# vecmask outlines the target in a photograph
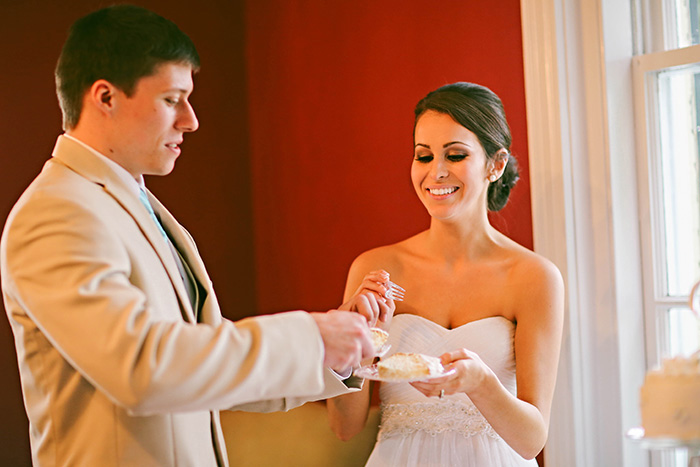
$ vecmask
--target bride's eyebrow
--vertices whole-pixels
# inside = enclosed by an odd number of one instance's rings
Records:
[[[454,141],[446,143],[443,145],[443,149],[445,149],[453,145],[458,144],[466,147],[468,148],[471,146],[467,143],[462,141]],[[423,147],[429,149],[430,149],[430,145],[422,143],[417,143],[416,142],[415,147]]]
[[[443,148],[447,148],[452,145],[457,144],[465,146],[468,148],[469,148],[469,144],[465,142],[459,141],[453,141],[443,145]]]

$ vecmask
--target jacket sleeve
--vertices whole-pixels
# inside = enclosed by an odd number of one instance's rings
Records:
[[[334,372],[327,368],[324,371],[324,389],[322,393],[308,397],[291,397],[269,400],[263,400],[235,406],[229,409],[233,411],[258,412],[264,413],[280,411],[287,411],[300,406],[308,402],[331,398],[340,395],[358,391],[362,389],[364,380],[353,376],[343,380]]]
[[[238,322],[223,320],[220,325],[193,324],[183,321],[179,309],[164,309],[163,303],[177,304],[172,287],[155,256],[151,263],[142,258],[138,268],[123,229],[114,226],[105,215],[87,209],[75,200],[40,193],[23,201],[8,218],[1,245],[3,291],[8,314],[19,322],[30,323],[50,342],[51,348],[42,351],[59,353],[68,365],[117,404],[137,415],[182,411],[223,409],[258,400],[314,396],[324,391],[323,346],[315,321],[305,312],[291,312],[246,319]],[[50,377],[47,370],[36,378]]]

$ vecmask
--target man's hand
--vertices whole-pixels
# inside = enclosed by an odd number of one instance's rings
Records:
[[[358,313],[345,311],[331,310],[325,313],[310,313],[318,326],[323,340],[325,351],[324,364],[338,373],[343,373],[350,368],[359,366],[362,359],[374,357],[374,349],[372,344],[366,319]]]

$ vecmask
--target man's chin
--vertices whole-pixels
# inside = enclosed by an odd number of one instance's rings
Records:
[[[158,168],[154,168],[148,172],[143,175],[156,176],[165,176],[170,174],[174,170],[175,166],[175,162],[173,159],[172,163],[166,164]]]

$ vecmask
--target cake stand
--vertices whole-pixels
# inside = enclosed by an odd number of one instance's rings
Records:
[[[688,457],[688,467],[700,467],[700,439],[681,439],[644,437],[644,428],[638,427],[627,430],[626,437],[638,444],[644,449],[655,450],[683,449],[687,451]]]

